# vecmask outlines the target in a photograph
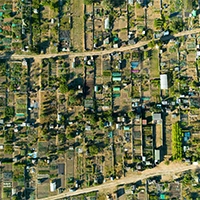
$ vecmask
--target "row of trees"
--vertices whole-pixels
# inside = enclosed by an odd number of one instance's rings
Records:
[[[181,160],[183,156],[182,142],[183,134],[182,130],[180,126],[179,122],[176,122],[176,123],[172,125],[172,155],[173,159],[177,160]]]

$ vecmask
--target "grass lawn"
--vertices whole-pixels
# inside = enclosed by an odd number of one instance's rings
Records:
[[[159,73],[160,75],[159,70],[159,63],[158,54],[158,50],[156,50],[154,49],[152,53],[152,56],[150,70],[151,78],[159,78]]]

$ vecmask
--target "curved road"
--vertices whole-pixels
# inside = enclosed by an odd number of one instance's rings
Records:
[[[53,196],[52,196],[45,198],[39,199],[42,200],[57,200],[61,198],[78,195],[90,192],[96,191],[100,191],[111,188],[111,189],[119,185],[122,185],[136,182],[140,180],[141,180],[155,176],[162,175],[174,175],[175,173],[184,172],[184,171],[198,169],[200,166],[200,165],[188,165],[188,166],[182,163],[173,163],[169,165],[168,166],[162,163],[158,166],[152,169],[149,169],[144,171],[139,174],[135,174],[133,173],[126,177],[122,178],[118,180],[110,181],[97,186],[92,187],[83,189],[78,189],[77,191],[73,192],[66,192]]]
[[[98,55],[102,55],[109,54],[113,52],[120,51],[120,52],[124,51],[141,47],[146,45],[152,40],[147,40],[149,41],[141,41],[136,44],[133,45],[129,45],[118,48],[113,48],[108,50],[100,51],[94,51],[76,52],[65,52],[54,54],[46,54],[32,55],[28,55],[24,54],[20,55],[15,54],[9,55],[1,55],[1,56],[5,58],[5,57],[9,58],[10,57],[14,59],[32,58],[34,58],[41,59],[54,57],[59,56],[68,56],[74,58],[72,57],[81,56],[85,56]],[[198,29],[188,30],[190,31],[185,31],[172,35],[172,37],[179,37],[192,34],[196,34],[200,33],[200,28],[196,28]]]

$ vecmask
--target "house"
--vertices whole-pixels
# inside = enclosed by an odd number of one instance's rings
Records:
[[[160,86],[161,90],[165,90],[168,89],[168,81],[167,74],[161,74],[160,77]]]

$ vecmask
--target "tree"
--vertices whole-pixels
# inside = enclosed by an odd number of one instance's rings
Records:
[[[87,5],[89,5],[95,2],[95,0],[84,0],[84,3]]]
[[[59,88],[60,92],[64,94],[68,92],[68,90],[69,90],[67,85],[65,84],[61,84]]]
[[[5,110],[5,118],[8,120],[13,117],[14,117],[15,111],[14,112],[14,107],[11,107],[7,106]]]
[[[89,151],[91,155],[95,155],[98,154],[99,150],[97,146],[95,145],[91,145],[93,146],[89,146]]]
[[[110,0],[103,0],[102,3],[103,6],[107,9],[111,9],[112,8],[112,4],[111,4]]]
[[[135,117],[135,113],[131,111],[128,113],[129,118],[134,118]]]
[[[184,25],[184,23],[182,18],[177,18],[175,19],[171,22],[169,26],[170,30],[174,32],[175,33],[183,31]]]
[[[70,96],[69,99],[69,103],[72,105],[76,103],[77,98],[74,96]]]
[[[153,48],[155,45],[155,41],[153,40],[148,43],[148,47]]]

